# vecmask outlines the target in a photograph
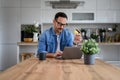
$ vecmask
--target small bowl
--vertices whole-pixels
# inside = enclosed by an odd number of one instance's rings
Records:
[[[33,40],[33,38],[24,38],[24,42],[32,42]]]

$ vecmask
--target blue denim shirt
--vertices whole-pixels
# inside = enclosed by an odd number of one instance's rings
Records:
[[[57,36],[54,31],[54,29],[52,26],[51,28],[45,31],[41,34],[39,38],[38,49],[38,53],[43,53],[41,52],[48,53],[55,53],[57,48]],[[73,38],[74,40],[73,36],[72,32],[71,32],[67,29],[63,29],[63,30],[60,34],[60,50],[63,51],[65,46],[72,46],[73,44]]]

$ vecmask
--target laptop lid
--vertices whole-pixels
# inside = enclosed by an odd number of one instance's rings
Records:
[[[82,50],[81,52],[80,47],[65,47],[63,52],[62,59],[80,59],[82,56]]]

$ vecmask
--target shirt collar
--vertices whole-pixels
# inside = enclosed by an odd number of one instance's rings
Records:
[[[51,27],[52,34],[55,35],[56,35],[54,29],[54,27]]]
[[[51,27],[52,33],[53,35],[57,35],[56,34],[54,30],[54,27]],[[59,34],[61,35],[61,34],[63,31]],[[64,30],[64,29],[63,28],[63,30]]]

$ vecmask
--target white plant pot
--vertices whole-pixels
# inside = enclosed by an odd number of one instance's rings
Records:
[[[34,32],[33,35],[33,42],[38,42],[38,33]]]

